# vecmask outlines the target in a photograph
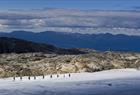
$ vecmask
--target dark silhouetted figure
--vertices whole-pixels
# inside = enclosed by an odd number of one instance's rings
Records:
[[[52,75],[50,75],[50,78],[52,78]]]
[[[20,80],[22,80],[22,76],[20,76]]]
[[[57,75],[57,79],[59,77],[58,73]]]
[[[71,77],[71,74],[69,72],[69,77]]]
[[[15,80],[15,75],[13,78],[14,82]]]
[[[30,76],[28,78],[30,81]]]
[[[36,80],[36,76],[34,76],[34,80]]]
[[[44,74],[43,76],[43,80],[45,78]]]

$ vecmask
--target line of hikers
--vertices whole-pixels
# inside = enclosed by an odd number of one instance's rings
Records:
[[[69,72],[68,77],[71,77],[71,74]],[[51,73],[50,78],[53,78],[53,75]],[[13,80],[16,80],[16,77],[14,75]],[[36,80],[36,76],[33,76],[34,80]],[[29,81],[31,78],[31,76],[28,76]],[[43,75],[42,78],[45,79],[45,75]],[[20,80],[22,80],[22,76],[20,76]],[[59,75],[59,74],[56,75],[58,79]],[[65,78],[66,77],[64,73],[63,77]]]

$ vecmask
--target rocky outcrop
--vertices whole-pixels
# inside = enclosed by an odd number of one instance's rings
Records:
[[[55,54],[37,53],[22,53],[18,54],[14,53],[8,54],[0,54],[0,77],[18,76],[39,75],[53,74],[60,73],[71,73],[90,72],[94,72],[99,71],[112,69],[129,68],[140,68],[140,54],[138,53],[128,53],[110,52],[105,52],[89,51],[91,52],[87,54],[73,55],[63,55]]]

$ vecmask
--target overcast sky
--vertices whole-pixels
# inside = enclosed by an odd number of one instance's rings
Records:
[[[114,34],[121,34],[136,35],[140,35],[140,4],[140,0],[0,0],[0,32],[9,32],[17,30],[26,30],[36,32],[48,31],[69,32],[88,33],[92,34],[93,33],[104,33],[108,32]],[[115,11],[113,10],[126,10],[128,11]],[[111,10],[113,11],[101,11],[103,10]],[[89,11],[86,11],[90,9],[94,9]],[[137,11],[131,11],[133,10],[139,10]],[[95,9],[99,11],[95,11],[95,10]]]

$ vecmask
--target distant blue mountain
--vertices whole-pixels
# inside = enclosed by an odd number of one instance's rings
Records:
[[[13,31],[15,32],[7,33],[0,33],[0,36],[3,37],[12,37],[26,40],[31,41],[42,43],[53,44],[53,45],[65,48],[87,48],[94,49],[102,51],[105,51],[111,49],[113,51],[125,51],[136,52],[140,52],[140,36],[129,36],[120,34],[118,35],[113,35],[108,33],[106,34],[84,34],[74,33],[56,32],[48,31],[44,32],[36,33],[24,31]]]
[[[67,49],[59,48],[49,44],[36,43],[34,42],[23,40],[15,38],[4,37],[0,37],[0,54],[5,53],[28,53],[33,52],[31,53],[36,52],[41,52],[51,54],[73,54],[71,55],[76,54],[83,54],[87,53],[87,51],[83,51],[78,49]]]

